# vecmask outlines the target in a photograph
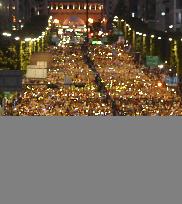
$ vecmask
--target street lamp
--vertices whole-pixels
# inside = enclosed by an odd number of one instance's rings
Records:
[[[12,36],[11,33],[4,32],[2,35],[7,37],[11,37]]]
[[[15,40],[18,41],[20,40],[20,37],[15,37]]]
[[[113,20],[114,22],[118,22],[119,20],[119,19],[116,15]]]
[[[169,38],[170,43],[173,39],[171,38]]]
[[[161,16],[165,16],[166,14],[167,13],[163,12],[162,11]]]

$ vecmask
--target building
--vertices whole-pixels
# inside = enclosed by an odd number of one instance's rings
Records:
[[[9,21],[9,11],[8,7],[9,3],[8,5],[8,0],[0,0],[0,31],[6,29],[8,29]]]
[[[47,15],[48,13],[48,5],[47,0],[0,0],[1,4],[0,9],[0,27],[3,29],[15,30],[20,29],[22,28],[24,24],[30,20],[32,16],[37,15]]]
[[[35,13],[35,15],[48,15],[48,1],[46,0],[33,0],[33,5]]]
[[[68,0],[53,0],[49,1],[49,10],[50,14],[53,18],[53,20],[57,25],[58,26],[77,26],[75,27],[81,26],[85,26],[87,21],[87,4],[86,0],[81,0],[77,1],[72,0],[66,1]],[[103,14],[103,6],[102,1],[94,0],[89,0],[88,9],[88,18],[90,23],[96,22],[100,22],[102,20]]]
[[[153,28],[157,29],[158,30],[164,30],[162,31],[169,30],[174,31],[178,30],[182,31],[182,1],[180,0],[156,0],[152,1],[148,0],[138,0],[138,5],[137,16],[147,23]]]

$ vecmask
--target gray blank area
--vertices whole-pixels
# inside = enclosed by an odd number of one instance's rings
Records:
[[[181,204],[182,198],[182,146],[181,132],[175,132],[181,129],[180,121],[167,120],[167,122],[159,119],[153,120],[148,120],[145,118],[138,120],[131,120],[99,119],[65,119],[59,120],[59,118],[38,120],[38,118],[26,119],[22,119],[10,120],[4,119],[0,124],[8,127],[0,137],[0,203],[5,204],[99,204],[173,204]]]

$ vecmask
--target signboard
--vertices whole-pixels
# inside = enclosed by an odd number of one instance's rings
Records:
[[[47,68],[47,61],[37,61],[37,67],[40,68]]]
[[[177,76],[175,77],[171,77],[167,76],[165,79],[165,82],[167,86],[172,86],[176,87],[178,85],[179,81],[178,77]]]
[[[102,41],[92,41],[92,45],[102,45]]]
[[[47,78],[47,69],[39,68],[28,68],[27,66],[26,78],[32,79],[30,78],[35,79],[42,79]]]
[[[37,61],[37,65],[28,65],[27,67],[26,78],[38,79],[42,79],[47,78],[47,61]]]
[[[5,92],[12,92],[21,91],[22,89],[22,81],[23,75],[21,71],[19,70],[0,70],[0,91]]]
[[[149,67],[158,67],[159,63],[160,65],[160,60],[158,56],[146,56],[146,65]]]

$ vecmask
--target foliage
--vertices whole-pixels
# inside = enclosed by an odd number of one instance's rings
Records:
[[[10,69],[19,69],[19,59],[18,54],[17,54],[15,45],[10,46],[8,49],[1,49],[0,52],[0,67]]]

